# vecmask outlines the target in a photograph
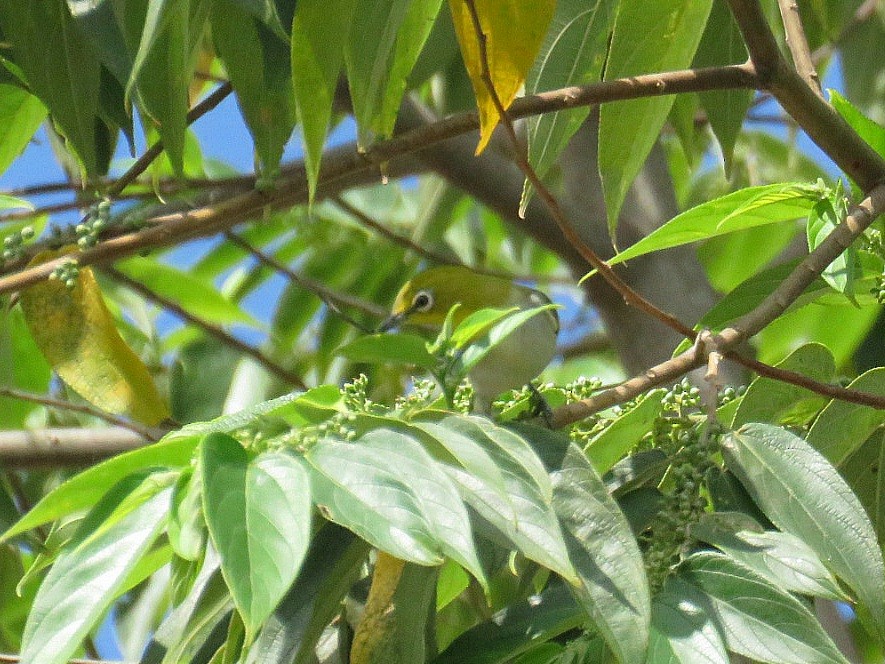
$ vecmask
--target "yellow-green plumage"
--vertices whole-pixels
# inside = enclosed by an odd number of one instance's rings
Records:
[[[481,309],[515,307],[529,309],[549,303],[549,299],[541,292],[500,277],[479,274],[460,266],[445,266],[429,269],[420,273],[402,287],[394,302],[388,327],[400,323],[438,330],[442,325],[450,309],[456,304],[461,304],[455,315],[456,324],[469,314]],[[554,310],[542,312],[530,319],[491,351],[470,371],[469,376],[475,392],[475,409],[481,412],[489,412],[493,400],[504,391],[523,386],[537,376],[547,365],[555,354],[558,319]]]

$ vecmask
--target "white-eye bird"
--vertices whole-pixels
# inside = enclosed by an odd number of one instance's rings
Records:
[[[467,316],[481,309],[492,308],[500,309],[514,307],[525,310],[550,304],[550,300],[544,293],[504,278],[477,273],[463,266],[443,266],[428,269],[418,274],[401,288],[392,306],[391,315],[381,326],[382,331],[403,324],[439,331],[452,307],[460,304],[453,317],[456,326]],[[552,309],[540,312],[529,319],[495,347],[470,370],[468,376],[474,389],[474,411],[490,414],[492,401],[506,390],[522,387],[538,376],[554,356],[559,323],[556,311]]]

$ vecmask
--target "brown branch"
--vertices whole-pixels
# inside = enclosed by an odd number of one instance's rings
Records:
[[[796,0],[777,0],[785,31],[787,45],[790,51],[796,71],[807,84],[811,90],[823,99],[823,95],[820,82],[820,78],[813,62]]]
[[[341,305],[353,308],[376,317],[384,317],[389,314],[384,308],[356,297],[334,291],[320,282],[296,273],[280,262],[257,249],[241,237],[232,232],[228,231],[225,235],[230,242],[239,247],[263,264],[280,273],[293,283],[316,295],[331,311],[359,330],[369,333],[373,331],[341,310]]]
[[[0,464],[8,468],[76,466],[84,466],[93,464],[99,460],[149,444],[150,440],[126,428],[117,427],[87,429],[79,428],[63,428],[20,431],[0,431]]]
[[[754,335],[783,313],[823,271],[834,260],[849,247],[872,222],[885,211],[885,182],[871,190],[865,199],[853,207],[845,219],[831,232],[827,238],[802,260],[788,277],[752,311],[718,334],[718,343],[731,346]]]
[[[712,345],[732,361],[737,357],[729,350],[758,332],[783,313],[787,308],[819,275],[838,256],[880,215],[885,213],[885,183],[873,189],[865,200],[853,207],[846,219],[817,247],[801,261],[795,270],[755,309],[719,333],[713,335]],[[692,347],[678,356],[659,364],[611,389],[584,400],[567,404],[556,409],[553,414],[552,425],[557,428],[573,423],[611,406],[629,400],[654,387],[672,382],[686,373],[703,365],[707,359]],[[885,397],[818,382],[796,373],[750,361],[749,366],[761,374],[796,384],[820,394],[885,410]]]
[[[51,214],[59,212],[82,209],[84,205],[83,201],[69,201],[65,202],[36,207],[31,210],[17,210],[10,212],[0,214],[0,223],[16,221],[23,219],[33,218],[45,214]],[[139,199],[149,199],[157,197],[155,192],[135,192],[117,195],[114,200],[117,201]]]
[[[855,30],[864,23],[876,17],[878,6],[881,0],[864,0],[857,8],[849,21],[842,29],[839,35],[833,41],[820,45],[811,55],[813,62],[820,63],[829,57],[837,47],[841,45],[851,34]]]
[[[0,277],[0,294],[16,291],[45,279],[65,260],[74,260],[80,265],[107,263],[149,248],[161,247],[224,230],[265,208],[279,209],[308,201],[306,176],[302,165],[298,168],[292,167],[292,176],[280,179],[272,189],[238,194],[216,205],[152,218],[152,227],[103,241],[96,247],[71,253],[65,258],[55,259]],[[753,88],[755,83],[752,65],[731,65],[721,67],[650,74],[551,91],[516,100],[509,109],[511,117],[522,117],[609,101],[727,88]],[[477,113],[470,111],[451,116],[436,123],[409,131],[361,150],[349,146],[324,157],[318,185],[318,196],[326,196],[339,190],[343,181],[374,170],[381,164],[479,127]]]
[[[544,202],[561,231],[568,241],[629,304],[660,321],[689,339],[696,336],[694,330],[675,317],[661,310],[630,287],[580,239],[556,199],[539,178],[522,150],[511,120],[496,91],[489,71],[486,41],[473,0],[464,0],[469,10],[478,43],[481,65],[481,77],[513,147],[517,164]],[[820,383],[790,372],[782,371],[755,361],[747,360],[729,349],[747,338],[743,337],[726,346],[721,344],[721,337],[712,337],[710,345],[714,352],[723,353],[731,360],[747,366],[764,367],[768,375],[776,374],[784,381],[800,380],[802,385],[826,395],[831,395],[836,388]],[[654,381],[664,382],[681,374],[670,375],[680,367],[680,363],[664,364],[644,374],[626,389],[637,389],[643,384],[647,390]],[[843,399],[855,396],[865,404],[881,404],[885,408],[885,400],[875,395],[850,391],[854,394],[842,394]],[[697,349],[684,354],[683,363],[693,369],[709,355],[709,350],[703,353],[704,357],[699,359]],[[611,398],[620,398],[622,387],[593,397],[597,400],[604,400],[606,394]],[[784,309],[803,291],[804,287],[784,305]],[[833,260],[835,256],[821,266],[815,277]],[[773,316],[758,329],[765,326],[783,311]]]
[[[448,265],[461,264],[456,259],[427,249],[419,245],[408,238],[393,232],[361,210],[348,202],[341,195],[332,196],[332,201],[339,207],[360,223],[377,233],[391,242],[407,249],[422,257],[439,264]]]
[[[114,181],[105,193],[108,197],[113,198],[122,192],[125,187],[131,183],[148,168],[153,161],[158,157],[164,148],[163,140],[158,140],[139,157],[121,177]],[[225,82],[220,85],[211,93],[187,112],[185,124],[189,125],[216,107],[234,90],[230,82]]]
[[[862,140],[835,110],[812,90],[793,68],[786,63],[779,51],[774,37],[757,0],[729,0],[730,7],[744,39],[761,86],[772,93],[787,113],[794,118],[811,139],[846,173],[854,180],[863,191],[870,191],[885,179],[885,162],[868,143]]]
[[[86,414],[100,419],[112,425],[128,429],[148,440],[156,441],[166,433],[167,429],[148,427],[107,412],[87,404],[78,404],[20,390],[0,386],[0,396],[39,404],[50,408],[54,408]]]
[[[481,77],[500,118],[501,123],[507,134],[513,149],[517,165],[532,185],[547,207],[553,219],[568,242],[600,275],[613,288],[623,297],[626,302],[689,338],[694,336],[694,330],[670,314],[663,311],[647,300],[632,288],[580,238],[558,201],[542,181],[530,164],[517,136],[509,113],[504,107],[495,89],[489,70],[486,37],[482,29],[477,11],[473,0],[464,0],[469,10],[478,42],[481,65]]]
[[[291,372],[270,359],[259,350],[239,340],[219,327],[192,314],[175,302],[166,297],[155,292],[143,284],[129,277],[112,267],[107,266],[102,269],[109,276],[150,301],[154,302],[183,320],[199,328],[209,335],[227,345],[252,358],[271,373],[287,383],[299,389],[308,389],[301,377]]]

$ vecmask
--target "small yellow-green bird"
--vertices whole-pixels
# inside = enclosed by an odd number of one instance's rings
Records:
[[[455,326],[467,316],[481,309],[517,307],[521,309],[529,309],[550,304],[550,300],[544,293],[504,278],[477,273],[463,266],[443,266],[428,269],[418,274],[401,288],[393,304],[390,317],[380,326],[382,331],[404,324],[440,330],[450,309],[456,304],[460,305],[454,316]],[[470,370],[468,375],[474,390],[474,411],[490,414],[492,401],[506,390],[522,387],[541,373],[555,354],[559,323],[556,311],[551,309],[540,312],[528,320],[494,348]]]

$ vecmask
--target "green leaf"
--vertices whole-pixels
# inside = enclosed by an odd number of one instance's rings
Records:
[[[151,490],[139,491],[140,485],[125,487],[129,494],[137,498],[136,504],[126,500],[127,492],[110,491],[104,504],[98,504],[93,512],[107,516],[101,526],[84,538],[75,537],[73,546],[62,551],[44,580],[38,592],[23,635],[22,659],[33,663],[50,664],[65,662],[74,654],[81,641],[95,625],[112,601],[130,571],[155,540],[165,523],[172,488],[153,482],[149,475],[144,480]]]
[[[671,577],[651,603],[651,629],[646,664],[728,664],[730,661],[717,625],[713,622],[708,605],[703,595],[691,586]]]
[[[877,431],[853,454],[846,459],[840,468],[842,474],[860,500],[872,522],[880,541],[885,541],[885,476],[880,470],[885,466],[885,431]]]
[[[734,147],[742,126],[745,115],[753,99],[754,91],[749,89],[729,88],[729,89],[700,92],[698,95],[712,129],[719,143],[724,162],[726,176],[730,176]],[[747,51],[739,29],[726,3],[714,2],[704,32],[693,61],[693,67],[710,67],[744,63],[747,59]]]
[[[885,127],[865,116],[844,97],[838,92],[834,90],[828,90],[833,107],[858,134],[866,142],[881,156],[885,157]]]
[[[711,0],[686,3],[678,0],[661,0],[652,4],[641,0],[626,0],[619,3],[604,79],[609,80],[652,72],[683,69],[690,66],[712,4]],[[671,95],[658,97],[616,102],[602,105],[600,112],[599,143],[599,165],[608,217],[609,235],[614,238],[621,207],[629,187],[645,161],[665,122],[674,99]]]
[[[210,0],[146,0],[145,14],[141,21],[133,20],[129,25],[141,33],[137,35],[129,34],[130,42],[139,43],[126,91],[128,99],[137,90],[142,112],[156,124],[173,169],[178,174],[183,173],[187,125],[186,116],[189,109],[189,88],[199,52],[211,4]]]
[[[648,483],[656,485],[670,464],[670,458],[660,447],[641,451],[626,457],[617,462],[603,476],[607,490],[614,497]]]
[[[210,547],[203,565],[190,593],[163,621],[157,629],[142,658],[142,664],[175,664],[193,661],[196,654],[204,648],[215,649],[222,643],[233,605],[228,588],[219,569],[217,556]]]
[[[366,605],[364,615],[364,624],[370,626],[370,631],[362,641],[359,627],[353,640],[351,662],[406,662],[417,664],[425,664],[435,653],[435,633],[433,620],[436,616],[435,591],[439,569],[388,559],[396,571],[392,574],[379,567],[382,557],[378,556],[373,577],[373,590],[380,577],[397,585],[384,595],[385,601],[374,603],[370,600]]]
[[[701,243],[697,249],[698,258],[703,265],[712,286],[717,290],[731,295],[733,290],[751,278],[780,256],[800,230],[800,222],[758,226],[716,237]]]
[[[211,538],[220,555],[223,574],[246,627],[247,641],[251,641],[260,626],[275,608],[295,578],[305,555],[310,538],[311,504],[307,475],[301,465],[291,456],[285,453],[265,452],[251,460],[239,442],[225,434],[215,433],[207,436],[202,443],[203,509]]]
[[[827,458],[832,464],[839,466],[860,447],[885,420],[885,410],[834,399],[822,410],[806,436],[807,442]],[[855,379],[848,385],[848,389],[885,396],[885,368],[877,366]]]
[[[262,402],[236,413],[222,416],[207,422],[195,422],[167,435],[164,440],[182,437],[199,440],[203,435],[216,432],[230,432],[247,427],[253,426],[256,420],[270,421],[278,420],[296,428],[311,424],[316,424],[329,418],[332,414],[341,410],[341,394],[335,385],[322,385],[302,393],[291,393],[268,401]]]
[[[840,180],[835,190],[830,195],[823,198],[816,203],[809,214],[807,225],[808,251],[812,251],[829,236],[848,214],[847,201],[843,195]],[[826,267],[821,275],[824,280],[835,290],[847,296],[850,300],[854,301],[854,285],[855,263],[857,259],[857,250],[852,247],[848,248]]]
[[[723,452],[728,466],[739,478],[768,517],[782,530],[798,537],[811,547],[824,563],[852,589],[871,617],[876,633],[885,637],[885,567],[874,530],[862,506],[845,481],[822,455],[801,439],[780,428],[762,424],[751,424],[727,437],[723,444]]]
[[[498,530],[525,556],[567,578],[575,579],[575,573],[552,504],[552,486],[545,470],[530,446],[520,437],[476,417],[447,416],[435,421],[419,420],[412,422],[413,426],[429,435],[456,459],[460,466],[442,466],[459,488],[462,499]]]
[[[134,257],[116,263],[115,267],[128,277],[144,285],[152,291],[177,304],[190,313],[208,322],[219,324],[241,323],[258,328],[260,324],[249,314],[219,293],[217,289],[208,283],[172,266],[146,258]]]
[[[778,287],[795,268],[799,261],[798,259],[777,265],[747,279],[728,293],[701,318],[697,326],[720,331],[729,323],[750,312]],[[793,302],[788,311],[801,307],[820,298],[824,294],[832,290],[822,279],[818,278]],[[686,340],[674,349],[674,355],[682,352],[691,346],[692,341]]]
[[[825,297],[815,305],[788,312],[763,329],[757,337],[760,361],[772,363],[792,350],[799,343],[809,341],[825,345],[834,356],[836,367],[850,366],[853,354],[872,328],[883,307],[875,305],[856,306],[845,301],[844,296],[833,293],[840,303],[827,302]],[[864,288],[857,285],[857,296],[860,301],[864,293]],[[796,337],[796,330],[802,330],[801,339]]]
[[[404,333],[386,333],[361,336],[338,349],[335,353],[356,362],[375,363],[391,363],[417,366],[429,370],[434,369],[437,365],[437,359],[427,351],[427,343],[422,337]]]
[[[472,538],[469,517],[455,486],[419,443],[400,432],[379,428],[368,433],[352,444],[329,439],[320,440],[305,456],[312,468],[311,486],[314,499],[324,516],[346,527],[377,547],[400,559],[425,565],[439,565],[445,554],[460,563],[478,579],[485,583]]]
[[[5,39],[11,42],[16,62],[26,77],[31,91],[39,97],[48,109],[54,122],[67,140],[88,176],[98,175],[100,162],[98,154],[97,136],[100,75],[100,65],[94,50],[86,39],[64,0],[47,0],[43,2],[0,2],[0,21]],[[36,118],[35,114],[30,117],[30,125]]]
[[[167,532],[170,543],[176,555],[183,559],[193,561],[199,560],[205,550],[206,538],[206,525],[203,517],[202,504],[202,486],[200,469],[198,465],[195,470],[188,470],[182,473],[175,485],[172,497],[172,504]]]
[[[341,611],[341,602],[359,576],[370,547],[346,529],[327,523],[315,535],[295,583],[266,622],[247,657],[246,664],[265,664],[273,662],[297,664],[309,664],[315,656],[315,647],[324,630]]]
[[[233,0],[214,0],[211,17],[212,33],[216,49],[223,62],[238,99],[240,109],[252,135],[262,172],[274,173],[278,168],[285,144],[289,139],[295,126],[295,110],[288,42],[256,18],[250,15]]]
[[[600,81],[609,38],[618,3],[608,0],[599,0],[589,3],[584,0],[559,0],[539,54],[526,78],[525,93],[529,95],[549,90]],[[545,178],[570,139],[588,116],[591,108],[583,107],[529,118],[527,122],[527,147],[529,161],[540,178]],[[533,191],[530,183],[526,181],[520,203],[520,215],[524,214]]]
[[[613,265],[654,251],[682,245],[757,226],[790,221],[805,217],[822,195],[819,187],[795,183],[754,186],[745,188],[697,206],[680,214],[625,250],[610,259],[609,263]]]
[[[475,311],[466,316],[451,333],[451,343],[457,348],[465,347],[481,335],[489,331],[492,327],[512,314],[518,311],[518,307],[502,308],[493,308],[489,307]]]
[[[179,348],[174,362],[170,368],[169,393],[172,416],[177,422],[186,423],[209,420],[219,415],[223,410],[229,394],[236,368],[242,359],[241,353],[218,339],[204,336],[199,336]]]
[[[835,579],[808,545],[794,535],[776,531],[762,531],[754,521],[742,513],[719,513],[704,514],[699,522],[692,527],[692,536],[715,546],[732,558],[748,567],[777,587],[796,594],[822,597],[838,601],[848,601],[848,598]],[[737,519],[727,517],[743,517]]]
[[[39,394],[48,393],[51,376],[51,370],[29,332],[20,307],[16,307],[0,313],[0,384]],[[24,429],[26,417],[40,405],[6,397],[0,397],[0,429]]]
[[[794,422],[804,422],[819,409],[823,401],[822,397],[804,388],[767,377],[758,377],[751,383],[736,412],[731,426],[735,428],[750,422],[769,422],[773,423]],[[807,344],[802,346],[776,365],[779,368],[796,372],[821,382],[830,382],[835,372],[835,364],[831,353],[825,346],[818,344]]]
[[[168,438],[149,446],[124,453],[101,463],[71,478],[46,495],[20,520],[0,537],[0,543],[21,533],[43,524],[91,507],[101,500],[111,487],[128,475],[150,467],[162,467],[177,468],[188,464],[199,441],[196,437],[179,436]]]
[[[648,644],[650,616],[650,599],[643,558],[627,520],[608,493],[604,484],[578,446],[571,445],[560,469],[552,474],[555,510],[564,530],[572,561],[582,584],[575,590],[578,601],[588,613],[612,650],[622,662],[641,662]]]
[[[493,350],[501,344],[520,327],[533,317],[540,315],[549,315],[545,313],[556,309],[559,305],[549,304],[542,306],[506,313],[502,319],[497,321],[479,338],[469,338],[466,333],[474,326],[470,326],[462,332],[462,326],[472,318],[473,314],[464,319],[453,334],[453,339],[464,340],[463,343],[469,343],[464,352],[459,355],[454,367],[455,375],[465,375]],[[484,309],[474,313],[479,314],[496,310]]]
[[[344,55],[344,46],[349,36],[357,0],[299,0],[296,7],[292,28],[291,45],[291,65],[294,100],[302,133],[310,200],[314,199],[324,143],[331,119],[335,91]]]
[[[869,19],[853,25],[839,41],[839,57],[846,95],[850,99],[865,112],[872,115],[880,122],[885,121],[885,115],[881,106],[881,98],[879,86],[874,83],[885,67],[885,53],[879,48],[885,39],[885,22],[881,19],[881,10],[877,19],[874,15]],[[830,92],[831,102],[836,106],[836,101]]]
[[[27,146],[47,114],[46,108],[38,98],[17,86],[4,84],[0,84],[0,173],[3,173]],[[7,230],[4,222],[4,231]]]
[[[487,664],[495,662],[505,662],[537,645],[582,625],[586,618],[576,604],[565,584],[555,584],[529,600],[515,603],[500,611],[490,620],[468,630],[455,639],[438,657],[432,660],[432,664]]]
[[[605,473],[627,454],[650,429],[663,407],[661,399],[666,390],[652,390],[638,400],[634,407],[616,419],[606,428],[590,440],[584,450],[597,473]]]
[[[272,30],[279,38],[288,40],[288,28],[292,21],[292,14],[291,7],[296,6],[295,0],[285,3],[278,0],[233,0],[234,3],[262,22],[266,26]]]
[[[698,590],[707,600],[724,636],[728,649],[752,659],[787,664],[844,664],[848,662],[824,631],[817,619],[805,605],[789,594],[770,584],[750,570],[720,553],[702,552],[689,556],[679,568],[676,579],[681,582]]]
[[[405,80],[416,60],[438,13],[441,0],[357,0],[357,7],[344,51],[348,82],[357,123],[359,144],[364,148],[378,137],[388,137],[392,131],[401,98],[405,91]]]

